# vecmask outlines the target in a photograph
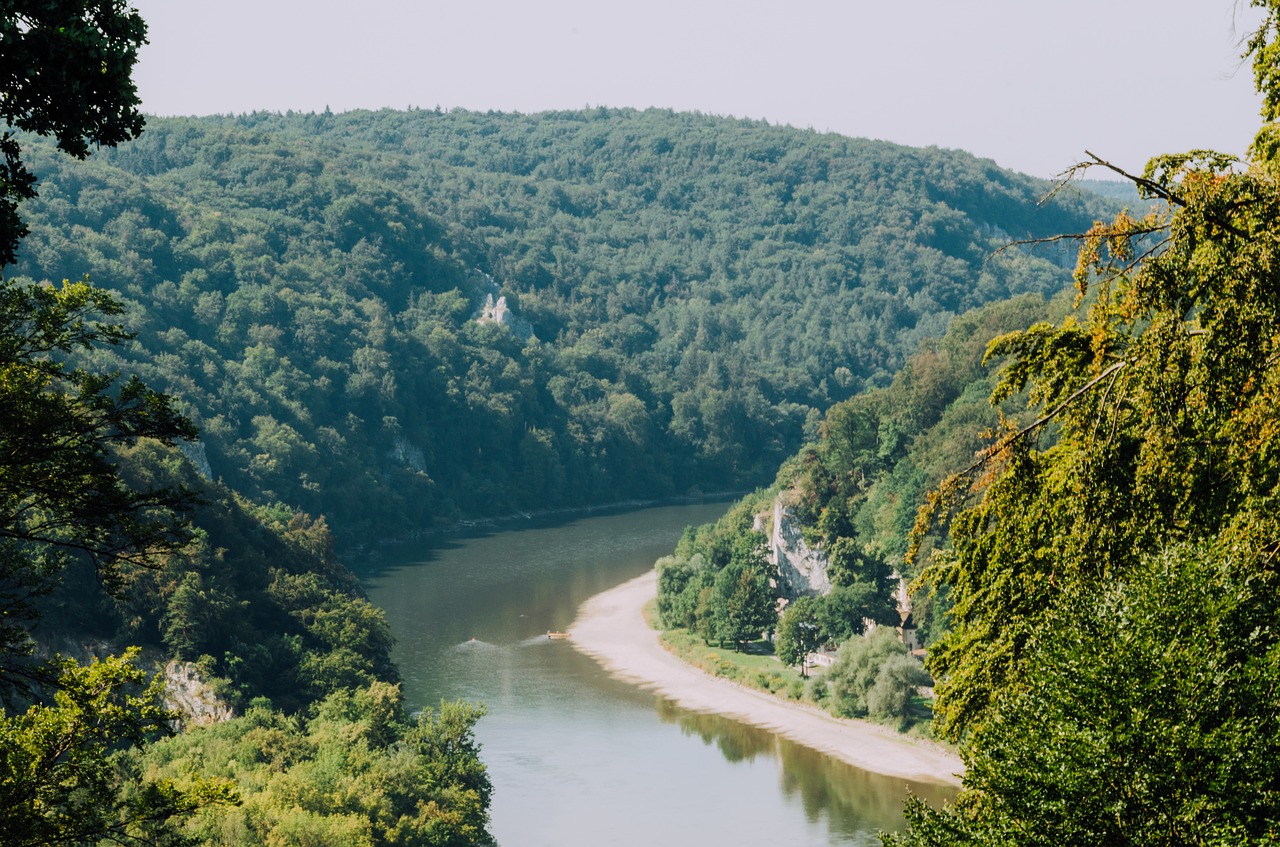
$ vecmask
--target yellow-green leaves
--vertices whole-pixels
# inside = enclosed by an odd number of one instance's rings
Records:
[[[966,743],[966,789],[955,809],[941,813],[913,810],[915,844],[1045,844],[1225,845],[1274,843],[1279,830],[1280,722],[1273,699],[1280,682],[1280,608],[1276,559],[1280,544],[1280,205],[1273,152],[1278,134],[1268,125],[1247,168],[1226,155],[1203,151],[1153,158],[1137,185],[1166,207],[1140,220],[1124,215],[1085,234],[1077,274],[1082,294],[1091,294],[1084,320],[1040,325],[996,340],[990,352],[1012,357],[996,396],[1028,388],[1037,423],[1005,434],[989,455],[990,480],[979,501],[952,523],[953,552],[932,574],[951,589],[955,629],[931,654],[943,732]],[[1267,20],[1249,44],[1268,122],[1280,120],[1280,52],[1276,45],[1279,2],[1256,0]]]
[[[191,782],[183,789],[170,779],[141,780],[128,772],[117,751],[140,747],[148,740],[168,733],[171,715],[161,704],[162,680],[149,678],[135,663],[138,653],[135,647],[121,656],[97,660],[85,666],[66,659],[56,662],[56,693],[51,704],[36,704],[15,717],[0,716],[0,809],[0,842],[10,847],[91,841],[108,833],[122,844],[138,838],[146,843],[163,843],[169,822],[208,802],[234,802],[234,793],[218,782]]]
[[[183,833],[199,843],[258,847],[287,844],[420,847],[487,844],[488,806],[492,789],[472,731],[484,708],[470,704],[446,702],[414,719],[406,715],[398,686],[377,682],[366,688],[338,691],[317,704],[310,718],[289,717],[257,703],[235,720],[174,737],[152,747],[139,757],[146,772],[185,785],[188,779],[215,786],[228,779],[239,785],[240,805],[215,804],[205,807],[184,826]]]

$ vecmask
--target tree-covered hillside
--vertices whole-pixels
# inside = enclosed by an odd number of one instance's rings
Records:
[[[1084,229],[1107,210],[1082,196],[1036,205],[1049,186],[958,152],[914,149],[751,122],[657,111],[591,110],[530,116],[426,111],[151,120],[141,139],[83,162],[66,161],[32,139],[29,150],[41,197],[25,206],[31,228],[11,276],[58,280],[85,275],[124,298],[137,340],[123,351],[98,351],[94,367],[123,369],[176,396],[200,429],[214,476],[259,501],[282,500],[330,520],[346,541],[472,515],[758,484],[810,434],[828,405],[888,380],[922,338],[939,334],[954,313],[1020,292],[1052,293],[1066,286],[1065,255],[995,250],[1011,239]],[[473,319],[489,296],[518,316],[513,327]]]
[[[108,295],[87,285],[29,286],[0,280],[0,609],[0,843],[17,847],[70,843],[188,844],[180,828],[209,844],[277,844],[286,832],[341,833],[341,843],[430,844],[485,843],[489,787],[470,731],[481,710],[442,703],[440,717],[409,718],[390,658],[391,638],[382,614],[362,597],[356,579],[335,560],[327,527],[279,504],[264,508],[201,478],[173,444],[196,433],[165,398],[137,382],[73,368],[61,359],[74,350],[124,341],[120,326],[102,321],[119,311]],[[216,738],[257,762],[247,751],[263,748],[263,723],[293,735],[262,773],[251,776],[225,761],[204,761],[189,751],[203,747],[201,730],[170,743],[184,751],[167,758],[175,714],[160,706],[166,680],[149,678],[138,664],[141,649],[183,661],[231,707],[254,714],[219,727]],[[405,780],[392,791],[364,784],[357,808],[330,802],[319,786],[343,779],[363,780],[372,762],[395,759]],[[169,666],[168,678],[211,709],[187,666]],[[70,644],[95,657],[86,665],[53,653]],[[299,806],[298,793],[319,799]],[[297,721],[313,716],[305,733]]]
[[[895,572],[912,581],[921,573],[917,561],[906,561],[909,537],[927,493],[958,467],[971,463],[1002,416],[988,401],[996,382],[994,370],[983,366],[984,353],[992,338],[1070,308],[1066,295],[1049,302],[1033,294],[989,304],[953,319],[942,338],[927,340],[885,387],[865,391],[831,407],[820,425],[818,437],[782,463],[773,486],[744,497],[715,524],[687,531],[671,557],[659,561],[658,610],[666,627],[684,627],[716,640],[725,605],[716,595],[701,596],[704,588],[719,588],[732,561],[763,557],[764,537],[753,527],[759,515],[768,529],[778,499],[808,545],[828,563],[830,591],[817,597],[795,598],[788,613],[802,601],[812,607],[812,642],[838,644],[862,633],[865,620],[896,626],[900,622]],[[922,592],[914,598],[913,618],[927,644],[945,631],[947,598]],[[777,621],[770,595],[768,623],[752,628],[753,635],[776,626],[785,631],[788,618]],[[940,531],[920,540],[929,547],[943,546]],[[1019,411],[1004,404],[1011,418]]]

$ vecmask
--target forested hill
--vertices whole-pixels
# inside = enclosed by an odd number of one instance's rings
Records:
[[[600,110],[529,115],[427,111],[152,119],[140,140],[75,163],[28,139],[41,197],[24,207],[32,230],[10,275],[57,280],[84,276],[123,296],[137,340],[122,351],[98,351],[95,366],[139,373],[150,385],[176,395],[200,428],[212,474],[259,501],[279,500],[329,519],[346,541],[456,518],[767,482],[833,403],[887,380],[923,338],[940,334],[955,313],[1021,292],[1052,293],[1068,285],[1068,252],[995,250],[1013,239],[1079,231],[1112,210],[1078,194],[1038,205],[1049,186],[960,152],[904,147],[747,121],[668,112]],[[516,320],[507,326],[474,320],[487,297],[502,298]]]

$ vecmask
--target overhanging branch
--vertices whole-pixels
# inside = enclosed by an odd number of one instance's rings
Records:
[[[1002,438],[994,445],[983,453],[979,459],[957,475],[961,477],[967,476],[982,467],[1005,446],[1027,436],[1033,431],[1044,426],[1086,393],[1127,365],[1128,360],[1122,360],[1112,364],[1095,377],[1084,384],[1056,406],[1026,426]]]

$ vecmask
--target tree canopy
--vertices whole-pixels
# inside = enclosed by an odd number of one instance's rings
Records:
[[[120,325],[101,322],[96,316],[119,314],[118,303],[85,283],[27,287],[3,280],[0,287],[0,600],[7,612],[0,624],[0,693],[15,684],[13,658],[28,649],[27,630],[35,614],[31,600],[49,592],[75,554],[89,557],[99,578],[111,585],[121,576],[122,566],[156,566],[162,556],[180,547],[189,538],[178,511],[191,505],[190,495],[177,486],[143,490],[131,487],[121,475],[114,450],[147,437],[172,445],[175,439],[195,437],[194,427],[177,413],[170,398],[152,391],[135,379],[118,384],[114,374],[97,374],[71,367],[57,357],[104,342],[119,342],[126,337]]]
[[[921,150],[764,124],[663,111],[597,110],[519,115],[454,110],[151,120],[145,136],[83,163],[67,161],[33,138],[29,148],[42,173],[41,196],[26,206],[32,228],[13,271],[32,280],[77,278],[87,270],[122,299],[137,342],[93,355],[96,368],[128,370],[175,396],[200,428],[213,473],[237,491],[325,516],[345,543],[469,517],[760,485],[816,428],[824,409],[870,385],[884,385],[923,338],[940,334],[953,314],[1022,291],[1053,293],[1068,286],[1070,255],[1061,250],[992,253],[1009,239],[1083,228],[1109,204],[1080,195],[1036,205],[1050,186],[956,151]],[[508,326],[476,319],[490,297],[524,322]]]
[[[1184,845],[1273,844],[1280,832],[1280,727],[1273,704],[1280,668],[1275,552],[1280,542],[1275,504],[1280,484],[1276,423],[1280,313],[1276,246],[1280,241],[1280,161],[1276,154],[1276,37],[1280,3],[1257,0],[1266,21],[1247,46],[1264,100],[1264,125],[1246,162],[1206,150],[1154,157],[1134,182],[1158,207],[1144,215],[1123,214],[1084,233],[1076,277],[1084,309],[1057,324],[1038,324],[994,341],[990,354],[1012,357],[994,397],[1026,390],[1035,411],[1030,425],[1009,424],[981,462],[941,486],[933,507],[961,506],[950,531],[954,549],[934,559],[928,577],[950,588],[954,629],[930,654],[930,668],[938,678],[939,730],[962,745],[967,767],[964,790],[953,807],[940,811],[913,807],[911,833],[892,843],[953,845],[1071,843]]]
[[[0,267],[14,263],[16,246],[27,231],[17,211],[18,203],[34,198],[36,177],[25,165],[19,140],[11,128],[55,138],[60,150],[82,160],[94,145],[112,146],[138,136],[144,124],[131,72],[146,34],[146,25],[126,0],[99,0],[92,2],[47,2],[40,0],[5,0],[0,7],[0,120],[5,126],[0,142]]]
[[[190,539],[178,510],[191,504],[182,489],[136,489],[125,483],[116,452],[147,438],[169,445],[196,432],[167,397],[111,372],[98,372],[67,362],[98,344],[117,344],[129,337],[122,326],[105,321],[121,313],[118,301],[86,284],[38,285],[0,279],[0,610],[0,806],[0,841],[14,845],[88,843],[108,838],[118,843],[173,843],[172,823],[205,802],[231,799],[224,786],[143,777],[120,768],[120,755],[168,732],[170,715],[160,704],[160,686],[134,665],[137,649],[84,666],[68,659],[32,660],[31,629],[40,616],[39,602],[54,590],[69,565],[89,563],[99,583],[114,586],[131,567],[155,567]],[[143,125],[130,74],[145,31],[140,18],[123,2],[0,3],[0,154],[0,266],[11,264],[25,229],[17,204],[36,195],[15,129],[55,138],[60,150],[83,159],[92,144],[114,144],[137,135]]]
[[[197,432],[172,399],[121,373],[105,351],[132,343],[120,298],[84,282],[55,284],[11,277],[0,281],[0,806],[0,841],[6,845],[221,843],[230,830],[200,831],[201,818],[250,804],[265,821],[260,840],[338,838],[328,843],[467,844],[486,842],[490,786],[470,730],[482,711],[458,704],[442,704],[440,718],[409,719],[395,683],[386,623],[335,559],[326,525],[281,505],[259,506],[199,477],[176,447],[190,449]],[[94,145],[113,145],[139,134],[143,125],[130,73],[146,27],[126,2],[0,2],[0,266],[14,262],[16,245],[27,231],[17,206],[36,197],[29,153],[50,153],[38,136],[53,136],[58,149],[82,160]],[[141,642],[192,662],[239,709],[252,702],[258,720],[228,724],[226,734],[261,756],[261,725],[298,727],[261,695],[294,712],[313,709],[317,737],[289,737],[286,771],[296,765],[297,784],[319,796],[305,776],[338,749],[358,760],[338,768],[344,777],[364,775],[371,761],[404,777],[392,800],[368,790],[366,807],[308,816],[290,796],[276,797],[236,772],[215,771],[191,757],[164,773],[156,740],[172,734],[177,715],[162,704],[164,683],[143,670],[138,646],[82,664],[64,657],[35,658],[33,636],[38,625],[46,648],[59,636],[106,638],[109,645]],[[358,756],[350,749],[356,731],[369,727]],[[194,731],[183,739],[198,747],[208,740]]]
[[[826,558],[832,591],[800,604],[817,625],[818,642],[837,644],[863,632],[865,620],[896,626],[900,621],[896,600],[898,581],[891,576],[895,570],[913,580],[919,570],[904,560],[913,523],[928,490],[943,481],[957,463],[968,461],[984,445],[984,433],[998,425],[1001,414],[986,401],[995,384],[994,374],[983,366],[983,353],[991,339],[1025,323],[1069,309],[1069,299],[1060,297],[1051,302],[1029,295],[991,304],[952,319],[943,337],[923,343],[886,387],[865,391],[830,408],[818,428],[818,436],[781,465],[773,487],[750,494],[734,505],[717,524],[687,531],[673,556],[659,561],[658,609],[665,626],[699,630],[698,599],[739,540],[752,535],[755,517],[768,521],[778,497],[786,504],[787,519],[797,526],[808,544]],[[919,592],[913,599],[913,617],[926,641],[934,640],[946,629],[946,593]],[[779,655],[791,655],[795,642],[794,623],[784,617],[779,629]],[[944,534],[934,530],[927,540],[928,547],[945,546]],[[1018,411],[1007,401],[1002,407],[1013,417]]]

